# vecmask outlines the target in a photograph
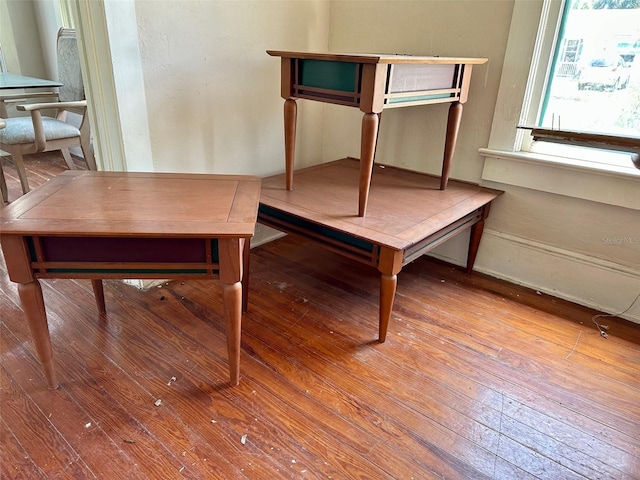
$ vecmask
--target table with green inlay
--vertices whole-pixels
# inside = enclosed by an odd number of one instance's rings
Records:
[[[293,185],[297,108],[296,99],[307,99],[359,108],[365,114],[362,119],[358,216],[365,216],[381,113],[384,109],[441,103],[451,103],[449,110],[440,186],[441,191],[446,188],[463,108],[468,96],[472,65],[486,63],[486,58],[471,58],[370,54],[344,54],[297,52],[267,50],[268,55],[281,57],[281,95],[284,100],[286,188],[291,191]]]
[[[0,240],[10,280],[18,284],[18,292],[49,387],[55,388],[57,384],[53,367],[51,345],[40,279],[58,278],[91,279],[100,314],[106,314],[102,279],[218,279],[222,281],[231,385],[238,385],[241,320],[242,311],[246,306],[249,242],[254,233],[262,180],[255,176],[77,171],[67,171],[0,210]]]

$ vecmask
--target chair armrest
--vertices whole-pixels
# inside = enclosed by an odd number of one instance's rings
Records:
[[[46,138],[44,130],[41,109],[56,109],[63,110],[77,108],[82,109],[86,109],[87,105],[87,100],[82,100],[80,101],[43,103],[19,105],[17,107],[19,111],[30,111],[34,132],[34,141],[35,153],[45,151],[46,145]]]
[[[0,119],[0,129],[6,127],[6,123],[4,119]]]
[[[53,97],[54,101],[58,99],[58,93],[48,91],[50,92],[37,92],[6,94],[0,95],[0,116],[7,117],[8,115],[7,106],[10,105],[28,103],[29,99],[40,98],[46,98]]]
[[[58,102],[52,102],[38,103],[22,105],[18,105],[16,108],[21,111],[30,111],[53,108],[61,109],[76,108],[82,108],[87,106],[87,100],[80,100],[82,101]]]

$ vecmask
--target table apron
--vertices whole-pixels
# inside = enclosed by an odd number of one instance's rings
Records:
[[[258,222],[281,231],[309,239],[332,251],[349,258],[378,268],[380,263],[380,253],[382,249],[397,250],[374,242],[369,239],[364,239],[291,215],[274,208],[261,205],[258,215]],[[411,262],[447,240],[470,228],[484,218],[485,206],[480,207],[434,233],[425,237],[416,243],[404,249],[402,262],[403,266]]]
[[[37,235],[17,236],[5,236],[3,244],[12,245],[20,251],[16,250],[16,255],[26,259],[14,266],[10,263],[8,270],[22,279],[13,280],[22,283],[29,280],[24,276],[34,278],[133,278],[137,279],[154,278],[220,278],[220,245],[223,240],[212,237],[196,238],[92,237]]]
[[[404,253],[403,265],[406,265],[444,242],[476,224],[483,218],[483,214],[484,206],[459,219],[446,227],[431,235],[423,239],[419,242],[406,249]]]
[[[269,208],[267,213],[261,205],[258,214],[258,222],[265,225],[278,230],[312,240],[325,248],[362,263],[378,267],[380,246],[368,242],[351,235],[328,228],[324,228],[319,225],[309,221],[288,215],[276,209]],[[354,245],[354,241],[359,243],[363,246]]]

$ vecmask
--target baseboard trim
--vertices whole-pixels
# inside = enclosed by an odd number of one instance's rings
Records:
[[[632,267],[562,249],[534,241],[491,230],[485,229],[475,266],[476,271],[591,308],[619,316],[640,325],[640,300],[635,301],[640,293],[640,272]],[[448,262],[461,265],[461,260],[434,253],[433,256]]]

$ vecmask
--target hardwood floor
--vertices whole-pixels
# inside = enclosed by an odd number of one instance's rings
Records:
[[[249,308],[243,320],[240,386],[229,388],[220,283],[199,281],[172,282],[144,291],[118,281],[104,281],[108,316],[98,317],[89,281],[42,280],[60,388],[48,391],[14,287],[7,277],[4,262],[0,264],[0,478],[201,479],[564,479],[640,479],[640,326],[615,318],[597,319],[609,327],[607,339],[601,336],[591,319],[597,312],[475,273],[467,275],[458,268],[424,257],[407,266],[399,276],[397,296],[386,343],[377,344],[378,282],[374,270],[288,236],[252,250]],[[26,160],[34,186],[65,169],[62,159]],[[5,158],[4,165],[11,201],[19,195],[17,175]]]

